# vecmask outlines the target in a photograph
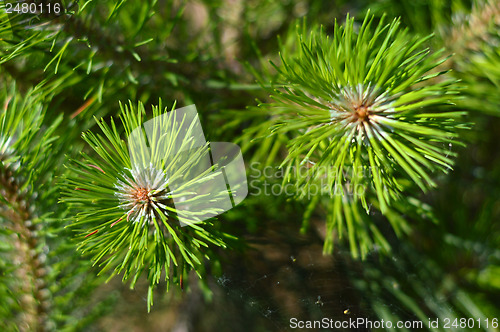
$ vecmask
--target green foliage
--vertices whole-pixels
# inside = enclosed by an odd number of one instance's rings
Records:
[[[142,128],[146,114],[142,103],[136,109],[131,105],[122,107],[121,121],[128,138],[128,145],[121,139],[114,121],[109,125],[102,120],[98,122],[104,136],[88,132],[83,135],[84,139],[97,154],[98,158],[82,153],[82,160],[73,160],[65,184],[63,201],[72,207],[76,217],[71,227],[76,231],[82,252],[91,255],[94,262],[102,267],[102,272],[113,269],[111,275],[123,273],[123,280],[132,279],[131,284],[132,289],[143,271],[149,280],[148,311],[153,303],[153,287],[161,281],[163,273],[168,286],[170,279],[183,287],[183,281],[189,270],[195,270],[201,279],[204,269],[202,263],[205,258],[210,259],[207,248],[211,245],[226,247],[223,234],[219,234],[211,221],[201,220],[198,216],[202,213],[212,212],[213,208],[203,211],[178,210],[174,207],[172,199],[178,197],[190,202],[190,206],[196,206],[198,200],[207,199],[201,195],[191,195],[192,188],[214,177],[216,173],[210,168],[192,178],[186,179],[192,165],[197,163],[209,153],[207,146],[196,148],[194,139],[184,143],[190,154],[188,158],[183,157],[181,151],[177,155],[165,157],[165,151],[173,151],[177,138],[181,134],[190,137],[194,124],[189,124],[189,132],[180,134],[173,117],[161,120],[167,109],[163,110],[161,104],[153,109],[153,132],[158,133],[157,139],[149,137],[149,141],[142,143],[137,135],[131,135],[135,128]],[[169,190],[169,184],[183,181],[182,187]],[[189,121],[184,117],[180,122]]]
[[[452,69],[451,75],[462,80],[464,89],[463,93],[466,97],[458,101],[459,106],[470,110],[498,116],[498,95],[499,69],[498,43],[500,36],[499,28],[500,22],[500,6],[498,1],[484,0],[455,0],[418,2],[383,0],[372,8],[381,15],[388,13],[395,16],[401,16],[406,20],[406,24],[417,33],[426,34],[433,32],[436,36],[433,42],[434,47],[444,47],[454,55],[445,66]]]
[[[456,10],[453,16],[455,25],[443,33],[441,37],[451,50],[457,55],[453,65],[457,77],[464,81],[466,88],[465,92],[466,96],[459,105],[468,109],[475,110],[488,114],[499,116],[498,103],[499,105],[498,89],[500,85],[500,52],[497,45],[500,40],[500,4],[496,1],[475,2],[470,12]]]
[[[423,47],[430,37],[418,38],[399,28],[398,19],[386,25],[383,18],[373,27],[374,17],[368,13],[358,31],[354,30],[354,20],[349,18],[343,26],[335,25],[333,36],[328,36],[322,28],[315,28],[308,33],[305,27],[297,27],[296,49],[291,52],[285,49],[281,56],[282,66],[274,66],[280,75],[278,81],[269,90],[274,103],[260,104],[260,111],[269,115],[269,120],[261,125],[270,129],[269,135],[288,137],[287,146],[288,154],[280,166],[285,168],[284,182],[294,182],[298,197],[309,196],[312,191],[328,195],[332,200],[332,210],[327,227],[342,234],[345,222],[353,255],[358,256],[357,243],[361,244],[363,257],[375,242],[387,250],[389,246],[367,215],[370,206],[374,205],[388,216],[396,231],[405,226],[388,211],[397,205],[392,202],[407,199],[401,195],[416,184],[423,192],[436,185],[433,173],[437,171],[447,173],[452,167],[454,152],[449,151],[449,146],[458,144],[458,129],[466,127],[462,119],[465,113],[448,107],[456,97],[458,90],[456,80],[432,70],[444,62],[439,51],[429,55],[429,50]],[[326,242],[325,251],[331,252],[332,246]],[[371,229],[363,235],[359,229]],[[358,207],[358,201],[366,212]]]
[[[43,84],[24,94],[19,94],[16,90],[16,85],[12,82],[9,88],[3,88],[0,93],[0,99],[3,106],[0,112],[0,188],[1,198],[0,217],[1,227],[0,236],[2,244],[0,255],[2,278],[0,319],[4,330],[9,331],[19,328],[37,330],[51,330],[66,327],[78,310],[88,310],[89,316],[103,310],[100,305],[90,308],[88,289],[96,285],[97,279],[89,275],[89,265],[84,261],[74,258],[74,248],[65,244],[70,235],[63,228],[65,209],[58,205],[59,190],[55,184],[55,176],[59,174],[63,151],[55,133],[60,125],[62,117],[52,117],[50,121],[46,121],[46,96],[42,91],[48,92]],[[73,326],[70,330],[84,327],[90,322],[82,320],[79,326]]]
[[[225,320],[232,312],[210,277],[235,266],[244,286],[244,312],[254,307],[253,283],[247,287],[248,271],[268,283],[269,265],[286,271],[286,280],[294,284],[290,266],[304,276],[302,286],[268,285],[279,293],[275,299],[267,291],[262,309],[278,304],[278,315],[290,316],[292,302],[303,303],[298,287],[323,295],[333,288],[342,288],[333,301],[313,308],[325,316],[336,310],[337,302],[359,308],[358,315],[390,321],[435,318],[490,318],[498,316],[500,245],[498,134],[500,66],[500,9],[498,0],[471,0],[285,1],[254,0],[246,1],[79,1],[59,0],[61,13],[5,13],[5,0],[0,5],[0,330],[107,330],[101,325],[90,328],[106,310],[124,307],[124,297],[116,303],[104,281],[120,274],[131,287],[149,289],[146,301],[149,309],[168,284],[188,285],[189,274],[200,277],[206,300],[215,287],[211,309]],[[235,141],[241,144],[248,166],[258,161],[257,168],[271,167],[281,175],[271,179],[259,176],[251,187],[260,191],[269,183],[293,190],[279,197],[250,194],[244,203],[215,219],[200,221],[194,211],[174,209],[169,182],[182,178],[181,170],[206,155],[208,145],[185,159],[165,161],[154,143],[131,140],[131,132],[168,111],[158,104],[148,113],[144,107],[161,98],[176,101],[178,105],[197,104],[209,140]],[[196,317],[192,297],[200,290],[191,282],[188,292],[178,292],[186,302],[175,321]],[[170,133],[163,138],[167,144],[176,140],[173,125],[157,120],[155,126]],[[302,267],[283,263],[292,253],[295,258],[311,257]],[[190,180],[187,185],[197,185],[210,178],[208,172]],[[322,246],[326,257],[312,257],[310,249]],[[151,185],[147,206],[140,184]],[[320,263],[333,262],[341,269],[325,270]],[[130,313],[146,309],[139,299]],[[135,100],[129,104],[117,109],[117,100]],[[312,24],[295,24],[303,15]],[[177,307],[169,292],[169,309]],[[329,286],[316,281],[319,272]],[[240,322],[246,330],[255,325]],[[259,262],[246,266],[256,256]]]

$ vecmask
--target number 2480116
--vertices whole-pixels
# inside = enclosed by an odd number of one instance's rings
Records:
[[[10,3],[5,3],[5,9],[6,13],[14,13],[37,14],[59,14],[62,8],[60,3],[18,3],[14,4]]]

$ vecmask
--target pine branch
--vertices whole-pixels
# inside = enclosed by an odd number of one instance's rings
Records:
[[[36,221],[37,217],[30,208],[31,205],[26,196],[27,191],[22,189],[16,178],[16,174],[2,165],[0,169],[0,192],[10,209],[0,208],[0,216],[9,222],[8,228],[12,229],[15,243],[15,248],[13,260],[17,268],[15,272],[20,281],[20,305],[21,311],[18,316],[20,331],[46,331],[48,314],[50,304],[48,286],[45,282],[47,268],[44,255],[40,254],[40,244],[38,240]]]
[[[203,77],[208,78],[208,71],[216,72],[221,64],[211,60],[201,60],[200,55],[185,49],[170,48],[156,41],[159,45],[152,50],[141,46],[155,41],[153,39],[147,40],[133,41],[114,27],[112,32],[102,28],[102,22],[91,18],[93,12],[100,9],[98,3],[90,2],[80,8],[74,4],[69,8],[64,8],[61,3],[61,13],[47,13],[33,16],[29,21],[23,15],[11,15],[8,19],[6,13],[1,13],[9,23],[0,29],[0,36],[4,35],[3,41],[11,46],[2,49],[3,55],[0,59],[0,64],[28,54],[43,55],[47,62],[44,71],[53,68],[55,73],[74,69],[82,75],[91,75],[98,79],[98,85],[104,86],[104,80],[112,81],[117,77],[121,77],[133,84],[143,88],[164,90],[165,86],[180,87],[202,94],[210,87],[203,83]],[[183,11],[171,4],[171,10],[177,12],[172,22],[178,22]],[[163,38],[170,38],[174,26],[165,28],[166,34]],[[102,87],[98,98],[102,99]],[[150,5],[149,11],[153,11],[153,5]],[[151,85],[152,81],[162,83]],[[34,73],[26,72],[28,77]],[[178,59],[172,55],[180,55]],[[182,60],[190,57],[189,61]]]
[[[49,293],[46,279],[48,268],[43,252],[45,244],[40,240],[38,218],[33,200],[33,180],[36,176],[36,164],[40,170],[42,165],[34,157],[40,152],[46,151],[49,146],[39,146],[37,150],[32,150],[32,143],[36,138],[41,139],[40,144],[49,143],[33,129],[41,125],[42,117],[38,106],[29,102],[38,100],[28,93],[24,106],[18,105],[19,101],[14,92],[14,85],[0,113],[0,192],[3,198],[0,207],[0,219],[4,222],[5,228],[12,232],[11,237],[14,243],[14,247],[10,254],[16,267],[15,273],[17,277],[16,286],[20,295],[19,302],[21,311],[18,315],[19,326],[22,331],[45,331],[48,325]],[[30,114],[26,114],[27,105],[33,107]],[[20,150],[26,155],[19,155]]]
[[[435,33],[436,37],[431,41],[433,46],[438,49],[444,47],[450,53],[455,54],[449,60],[441,64],[437,69],[443,71],[452,69],[450,74],[460,80],[464,88],[462,92],[463,98],[456,100],[457,107],[471,110],[471,116],[477,112],[490,115],[499,116],[498,105],[499,99],[498,88],[500,84],[500,54],[498,54],[498,45],[500,41],[500,6],[498,1],[486,0],[460,1],[436,1],[417,3],[412,3],[408,1],[398,1],[386,0],[381,8],[376,9],[379,13],[390,12],[395,16],[401,15],[411,20],[411,27],[417,33],[422,34]]]
[[[149,123],[151,134],[144,138],[141,129],[145,122],[146,112],[141,102],[136,109],[132,104],[122,106],[122,124],[127,135],[127,145],[120,136],[117,124],[112,120],[109,125],[101,119],[98,124],[105,136],[87,132],[83,134],[83,138],[95,152],[95,157],[82,153],[82,160],[72,160],[68,166],[69,172],[64,181],[64,192],[61,201],[68,204],[75,215],[71,227],[76,232],[82,253],[90,255],[92,261],[102,267],[101,273],[109,271],[110,277],[123,273],[123,281],[130,279],[132,289],[141,274],[146,273],[149,282],[148,311],[153,303],[153,289],[163,279],[169,284],[173,282],[183,288],[187,273],[194,270],[201,279],[204,273],[203,258],[214,258],[206,253],[212,247],[226,247],[227,234],[219,232],[211,220],[202,216],[220,214],[214,204],[206,205],[207,199],[211,202],[224,201],[228,194],[226,188],[214,188],[213,192],[200,193],[201,189],[220,174],[220,170],[200,167],[208,155],[207,142],[198,147],[195,119],[180,115],[161,117],[168,111],[160,106],[153,107],[153,117]],[[171,203],[176,199],[176,207]]]
[[[474,2],[472,10],[469,14],[456,13],[453,18],[453,24],[450,28],[449,36],[444,37],[444,41],[449,49],[452,50],[460,56],[464,57],[469,53],[481,51],[485,45],[496,45],[500,41],[498,33],[500,26],[500,5],[499,1],[483,0]]]
[[[483,0],[474,2],[472,9],[468,13],[458,12],[454,13],[452,23],[446,31],[442,32],[441,37],[447,48],[455,53],[453,64],[454,70],[453,74],[464,82],[467,88],[464,92],[467,97],[460,101],[459,105],[468,109],[496,116],[500,116],[498,105],[500,101],[498,90],[500,83],[500,54],[497,47],[500,42],[500,5],[498,1]]]
[[[272,142],[274,136],[286,137],[287,154],[280,166],[284,169],[283,184],[293,183],[299,198],[309,197],[312,192],[329,196],[334,205],[327,223],[330,232],[338,225],[340,237],[346,228],[353,255],[358,258],[357,245],[361,246],[361,258],[377,243],[381,248],[390,248],[367,217],[371,205],[387,216],[394,216],[408,192],[416,186],[424,193],[437,185],[432,175],[437,172],[448,173],[452,168],[454,152],[449,150],[451,146],[461,145],[458,132],[462,128],[467,128],[462,119],[465,113],[451,108],[460,90],[456,80],[434,69],[446,60],[440,51],[431,54],[424,46],[432,36],[420,38],[410,35],[406,29],[401,29],[398,18],[386,25],[384,17],[375,25],[373,16],[368,13],[357,31],[354,27],[354,20],[348,17],[344,25],[335,24],[332,36],[328,35],[321,26],[308,31],[305,25],[297,25],[295,48],[282,47],[281,65],[273,65],[279,75],[277,81],[271,80],[271,89],[266,81],[262,81],[262,86],[267,89],[273,102],[261,103],[255,113],[266,115],[269,119],[249,132],[262,134],[265,127],[267,133],[262,136],[264,149],[281,144],[281,139]],[[404,228],[400,218],[390,217],[396,228]],[[331,241],[325,241],[325,251],[331,252]]]
[[[15,84],[9,84],[10,89],[0,89],[0,96],[5,102],[0,114],[0,219],[2,226],[0,233],[1,241],[5,244],[1,251],[2,269],[9,272],[2,276],[2,280],[10,288],[10,292],[1,294],[5,297],[4,306],[0,312],[3,326],[10,328],[13,324],[23,331],[42,331],[64,328],[69,331],[86,326],[90,322],[83,318],[79,324],[69,324],[76,311],[84,308],[93,318],[103,306],[97,305],[87,311],[82,300],[88,299],[89,291],[95,284],[96,278],[83,274],[89,271],[84,261],[77,265],[73,255],[74,249],[65,242],[68,237],[61,224],[64,220],[65,211],[57,203],[59,188],[54,185],[55,177],[59,173],[64,151],[61,146],[67,146],[67,142],[58,141],[54,133],[62,120],[61,116],[51,118],[45,124],[46,101],[51,100],[53,89],[50,85],[40,85],[21,96],[16,90]]]

